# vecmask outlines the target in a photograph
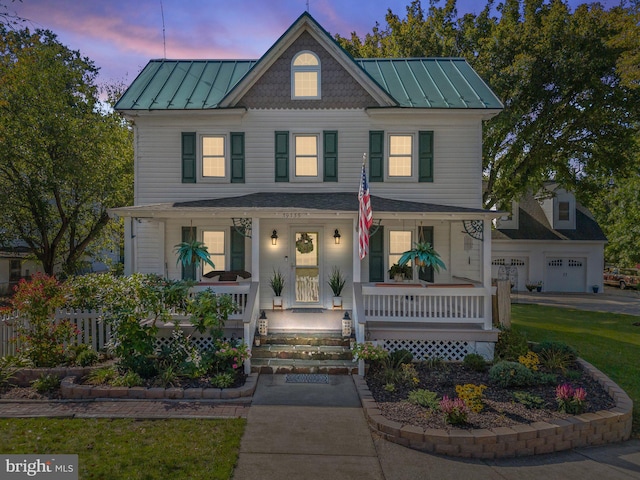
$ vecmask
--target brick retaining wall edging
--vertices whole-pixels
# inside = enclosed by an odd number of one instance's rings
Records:
[[[156,388],[134,387],[118,387],[83,385],[75,383],[77,376],[68,376],[62,380],[60,389],[62,398],[67,399],[103,399],[107,398],[130,399],[150,399],[154,400],[169,399],[202,400],[235,399],[253,396],[256,388],[258,373],[252,373],[247,376],[244,386],[224,389],[216,388]]]
[[[614,408],[593,413],[587,413],[567,418],[510,427],[500,427],[489,429],[476,429],[470,430],[454,429],[450,431],[437,429],[424,429],[420,427],[398,423],[383,417],[363,377],[353,376],[369,427],[387,440],[416,450],[459,457],[490,459],[551,453],[579,447],[600,445],[628,440],[631,436],[633,403],[627,394],[616,384],[593,366],[581,359],[577,359],[580,366],[602,385],[616,403]]]

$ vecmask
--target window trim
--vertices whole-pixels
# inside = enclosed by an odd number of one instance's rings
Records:
[[[418,182],[418,151],[417,132],[405,132],[395,131],[393,132],[386,132],[385,139],[386,142],[384,154],[385,167],[384,172],[384,182]],[[391,137],[407,136],[411,138],[411,175],[407,176],[399,176],[391,175],[391,167],[390,163],[391,155]]]
[[[231,177],[230,132],[200,132],[196,135],[198,140],[197,147],[197,175],[198,183],[231,183]],[[225,175],[220,177],[204,176],[204,147],[203,142],[206,137],[220,137],[223,139],[224,155],[224,163]]]
[[[291,93],[291,100],[320,100],[322,95],[321,88],[321,61],[318,55],[309,50],[303,50],[296,53],[292,58],[290,67]],[[317,94],[314,96],[299,96],[295,94],[296,90],[295,91],[296,83],[295,74],[301,72],[312,72],[317,74]],[[294,65],[297,58],[304,54],[310,54],[317,60],[318,64],[316,65]]]
[[[296,181],[305,182],[310,181],[317,182],[322,181],[322,170],[320,164],[320,148],[321,146],[320,135],[316,133],[293,133],[293,153],[292,172],[291,178]],[[298,155],[297,150],[298,145],[297,140],[299,137],[314,138],[316,139],[316,152],[315,156],[316,162],[316,175],[297,175],[297,161],[298,157],[303,158],[314,158],[310,155]]]

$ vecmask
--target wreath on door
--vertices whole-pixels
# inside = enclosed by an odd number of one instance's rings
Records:
[[[300,237],[296,242],[296,247],[297,251],[303,254],[309,253],[313,251],[314,247],[312,242],[312,238],[306,233],[302,233]]]

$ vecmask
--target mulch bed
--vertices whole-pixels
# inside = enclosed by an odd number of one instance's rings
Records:
[[[440,429],[449,430],[453,428],[474,429],[483,429],[511,426],[568,417],[569,415],[558,412],[555,397],[555,385],[543,385],[510,389],[501,388],[490,382],[488,372],[481,373],[468,370],[458,363],[450,363],[433,369],[419,363],[415,364],[420,382],[418,386],[396,385],[394,392],[385,391],[385,383],[380,371],[372,367],[366,377],[368,386],[383,416],[390,420],[406,425],[412,425],[427,429]],[[441,399],[445,394],[450,398],[456,398],[455,386],[466,384],[484,385],[488,387],[484,392],[484,409],[478,413],[469,412],[467,424],[453,427],[445,422],[442,414],[410,403],[406,400],[410,391],[420,388],[436,392]],[[574,387],[584,387],[587,393],[585,413],[615,408],[614,402],[600,384],[576,366],[574,372],[579,372],[569,378],[561,374],[557,375],[557,384],[569,383]],[[526,392],[544,399],[544,407],[540,409],[530,409],[514,400],[514,391]]]

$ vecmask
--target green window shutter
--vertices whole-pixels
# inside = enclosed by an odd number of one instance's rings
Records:
[[[369,282],[383,282],[385,277],[384,258],[384,231],[382,226],[380,226],[374,235],[370,237],[369,242]]]
[[[369,182],[384,182],[384,131],[369,131]]]
[[[433,131],[421,131],[419,134],[419,182],[433,182]]]
[[[230,270],[245,270],[245,237],[241,234],[233,227],[231,227],[230,236]]]
[[[196,183],[196,132],[182,132],[182,183]]]
[[[338,182],[338,131],[324,131],[323,134],[324,179],[325,182]]]
[[[245,138],[243,132],[232,132],[230,135],[230,139],[231,147],[230,145],[231,167],[231,183],[245,183]]]
[[[289,132],[284,131],[275,132],[275,182],[289,182]]]
[[[182,280],[196,280],[196,265],[197,264],[193,263],[187,266],[182,265]],[[182,227],[182,242],[190,242],[196,240],[196,227]]]
[[[429,226],[421,226],[418,233],[420,242],[424,241],[429,243],[433,246],[434,235],[434,231],[433,227]],[[434,269],[431,265],[429,268],[418,269],[418,275],[419,279],[425,281],[430,282],[434,282]]]

